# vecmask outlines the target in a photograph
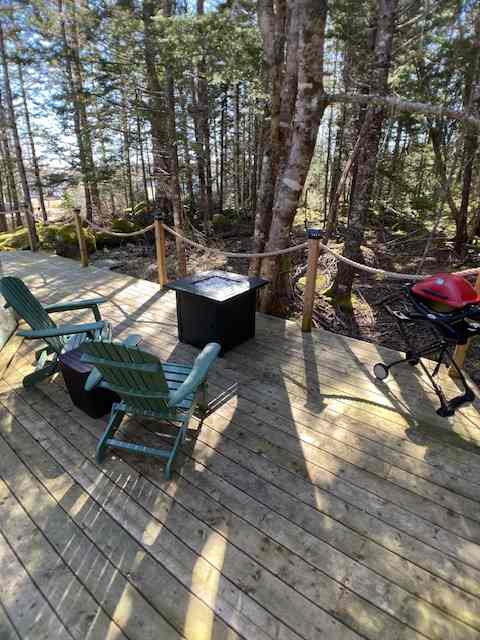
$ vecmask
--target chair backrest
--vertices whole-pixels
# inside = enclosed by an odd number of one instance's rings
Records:
[[[84,354],[83,360],[95,366],[100,372],[111,389],[117,393],[128,406],[128,410],[132,412],[145,413],[155,413],[164,411],[168,407],[169,391],[161,363],[158,358],[151,354],[134,347],[129,347],[116,343],[97,341],[82,344],[81,348]]]
[[[27,287],[21,279],[15,277],[7,276],[0,279],[0,290],[8,305],[34,330],[50,329],[57,326],[51,319],[49,315],[38,300]],[[56,352],[60,354],[65,344],[59,337],[45,338],[45,340],[52,348]]]

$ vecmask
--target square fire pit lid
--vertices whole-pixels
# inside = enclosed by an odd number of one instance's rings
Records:
[[[268,284],[268,280],[257,277],[250,277],[239,274],[223,271],[209,271],[194,274],[185,278],[180,279],[166,285],[166,288],[195,295],[221,303],[259,288]]]

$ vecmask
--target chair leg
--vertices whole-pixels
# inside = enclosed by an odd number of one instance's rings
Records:
[[[179,446],[183,441],[185,437],[186,431],[186,424],[180,428],[176,438],[167,462],[165,468],[165,477],[168,481],[171,477],[171,468],[177,453]]]
[[[208,384],[206,381],[201,384],[199,391],[200,398],[198,404],[198,408],[201,415],[203,417],[205,416],[208,410]]]
[[[29,388],[35,385],[56,373],[59,368],[59,363],[56,361],[43,367],[24,377],[23,382],[24,388]]]
[[[109,438],[111,438],[120,425],[125,415],[125,412],[119,409],[114,403],[108,424],[98,443],[96,451],[96,462],[101,463],[104,459],[106,450],[109,446],[106,443]]]

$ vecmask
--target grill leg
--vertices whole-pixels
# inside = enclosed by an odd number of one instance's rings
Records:
[[[443,406],[436,412],[443,417],[447,417],[453,415],[456,409],[465,404],[471,402],[475,399],[475,394],[469,386],[463,373],[446,347],[444,354],[450,363],[450,366],[454,367],[464,388],[464,393],[454,397],[448,401],[445,410]]]

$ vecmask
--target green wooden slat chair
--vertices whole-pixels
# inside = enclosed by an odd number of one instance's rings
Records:
[[[19,317],[29,325],[31,330],[19,330],[16,334],[27,339],[39,339],[47,343],[35,353],[36,363],[35,371],[24,378],[23,383],[24,387],[30,387],[52,375],[59,369],[58,357],[64,352],[78,347],[83,341],[88,339],[95,340],[111,338],[111,324],[101,318],[98,306],[107,300],[103,298],[99,298],[48,305],[43,306],[31,292],[21,279],[8,276],[0,279],[0,291],[6,301],[5,307],[12,307]],[[91,308],[96,322],[89,323],[62,325],[58,326],[50,317],[52,313],[78,310]]]
[[[207,373],[221,350],[221,346],[216,343],[208,343],[197,357],[192,367],[173,363],[161,363],[159,359],[150,353],[116,343],[100,341],[85,343],[80,347],[84,353],[82,360],[95,366],[103,377],[101,385],[114,391],[120,396],[121,402],[113,404],[108,424],[98,444],[96,453],[97,461],[101,462],[104,458],[106,450],[110,447],[141,454],[154,456],[166,460],[165,475],[168,480],[171,474],[171,467],[179,447],[184,441],[190,419],[198,406],[203,416],[207,409]],[[125,415],[150,417],[170,423],[179,428],[170,449],[155,448],[128,442],[113,437]],[[87,391],[99,381],[87,380],[85,387]]]

